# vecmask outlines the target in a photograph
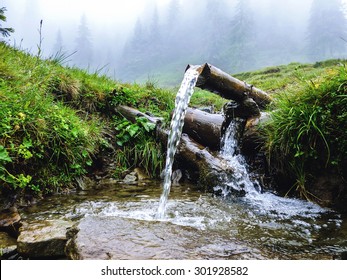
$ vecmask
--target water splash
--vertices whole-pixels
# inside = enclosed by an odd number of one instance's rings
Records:
[[[256,192],[255,184],[259,184],[257,182],[253,182],[250,177],[247,168],[246,160],[240,152],[239,149],[238,137],[239,133],[242,129],[243,121],[238,119],[233,119],[227,128],[221,140],[221,146],[220,155],[225,161],[226,165],[228,165],[234,172],[231,174],[226,175],[225,182],[224,186],[216,186],[214,191],[219,191],[225,196],[229,195],[233,191],[247,194],[251,193]]]
[[[233,191],[243,191],[244,195],[241,200],[247,208],[252,209],[256,212],[257,219],[262,216],[268,219],[281,220],[292,219],[293,224],[298,217],[308,217],[311,215],[320,215],[329,211],[313,203],[297,199],[278,196],[272,193],[266,192],[263,193],[259,191],[261,189],[259,184],[256,180],[252,180],[248,171],[248,166],[245,159],[239,149],[238,137],[239,133],[242,129],[242,121],[234,118],[231,122],[221,140],[221,148],[220,155],[233,170],[233,174],[227,176],[224,186],[215,186],[215,191],[220,191],[225,198],[233,194]]]
[[[198,70],[199,66],[191,66],[186,72],[185,74],[179,90],[177,93],[175,103],[175,108],[171,122],[167,148],[167,154],[165,167],[164,172],[163,194],[161,195],[158,209],[157,218],[162,219],[165,217],[166,206],[171,186],[172,167],[175,155],[177,148],[182,132],[184,121],[185,116],[191,96],[192,96],[199,74]]]

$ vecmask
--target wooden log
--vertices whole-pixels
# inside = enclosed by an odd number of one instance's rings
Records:
[[[225,184],[227,176],[235,171],[229,166],[228,166],[224,160],[213,154],[204,146],[191,139],[187,134],[182,134],[177,150],[176,157],[179,167],[189,173],[190,179],[196,182],[207,191],[213,191],[213,187],[217,185],[221,185]],[[156,131],[157,138],[166,148],[169,132],[161,127],[159,121],[160,119],[144,114],[133,108],[125,106],[119,106],[115,109],[131,122],[136,121],[136,117],[145,117],[149,121],[157,124]],[[242,191],[241,193],[238,195],[242,195]]]
[[[234,100],[241,103],[248,97],[252,98],[257,103],[260,108],[264,108],[268,104],[271,102],[271,97],[265,92],[234,77],[211,65],[207,63],[206,62],[199,71],[202,71],[198,78],[196,86],[201,88],[206,89],[219,95],[224,98]],[[186,70],[192,66],[188,64]]]
[[[121,115],[127,119],[132,122],[136,122],[136,118],[143,117],[147,118],[150,122],[157,124],[162,122],[162,118],[153,117],[153,116],[140,112],[140,111],[130,107],[122,105],[120,105],[115,108],[115,112]]]
[[[212,154],[207,148],[196,142],[186,134],[182,134],[177,150],[175,159],[178,164],[179,168],[187,172],[190,180],[198,184],[206,191],[214,192],[212,187],[225,184],[228,174],[232,174],[234,171],[231,166],[228,166],[225,161],[217,156]],[[159,140],[166,147],[169,132],[159,127],[157,129],[157,136]],[[239,190],[235,190],[236,194]]]
[[[214,150],[218,150],[220,146],[221,133],[222,125],[224,121],[223,115],[219,114],[212,114],[202,111],[198,109],[188,108],[186,114],[184,122],[183,133],[187,133],[190,137],[199,143]]]
[[[248,119],[246,123],[242,137],[241,144],[241,149],[243,154],[247,155],[254,154],[259,151],[264,145],[264,137],[262,137],[260,128],[259,127],[270,120],[270,114],[265,112],[262,112],[260,116]]]

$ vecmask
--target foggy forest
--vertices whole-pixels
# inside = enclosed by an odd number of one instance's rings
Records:
[[[253,70],[268,66],[286,64],[292,62],[313,62],[333,58],[347,58],[347,5],[345,1],[337,0],[293,0],[289,1],[267,0],[193,0],[189,1],[171,0],[161,0],[128,1],[134,9],[125,9],[122,1],[110,1],[104,0],[92,1],[65,1],[15,0],[2,0],[0,6],[6,7],[7,24],[16,30],[7,40],[10,44],[34,54],[40,51],[44,57],[59,57],[66,65],[84,68],[92,72],[98,71],[120,81],[131,82],[143,82],[151,80],[163,86],[172,86],[179,83],[186,64],[201,64],[207,62],[215,65],[230,73],[236,73]]]

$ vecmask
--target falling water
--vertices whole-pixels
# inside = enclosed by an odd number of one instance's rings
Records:
[[[247,165],[245,159],[239,150],[237,135],[238,135],[242,125],[242,121],[237,119],[233,119],[227,128],[221,140],[221,145],[220,156],[224,159],[226,163],[234,172],[227,177],[229,178],[225,178],[225,185],[221,186],[216,186],[214,191],[221,191],[224,196],[227,196],[230,192],[230,190],[235,190],[239,192],[243,192],[247,194],[251,193],[256,192],[255,184],[258,182],[252,182],[247,169]]]
[[[168,198],[170,192],[172,171],[172,167],[176,151],[182,132],[186,111],[191,97],[194,91],[195,86],[199,75],[198,68],[200,66],[191,66],[186,72],[185,74],[179,90],[177,93],[175,103],[175,108],[170,127],[170,131],[168,139],[167,152],[166,162],[164,171],[164,175],[163,192],[160,199],[158,211],[157,216],[159,219],[163,219],[165,215],[165,211]]]

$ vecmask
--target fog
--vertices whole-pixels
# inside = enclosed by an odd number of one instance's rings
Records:
[[[187,64],[200,64],[208,62],[230,73],[253,70],[269,66],[298,62],[313,62],[333,58],[347,58],[347,0],[193,0],[187,1],[177,0],[42,0],[0,0],[0,7],[6,7],[7,22],[3,26],[12,27],[16,30],[6,41],[10,44],[34,54],[40,49],[44,58],[56,58],[66,65],[84,68],[91,72],[97,71],[118,80],[130,82],[144,82],[150,80],[161,85],[175,86],[181,78]]]

